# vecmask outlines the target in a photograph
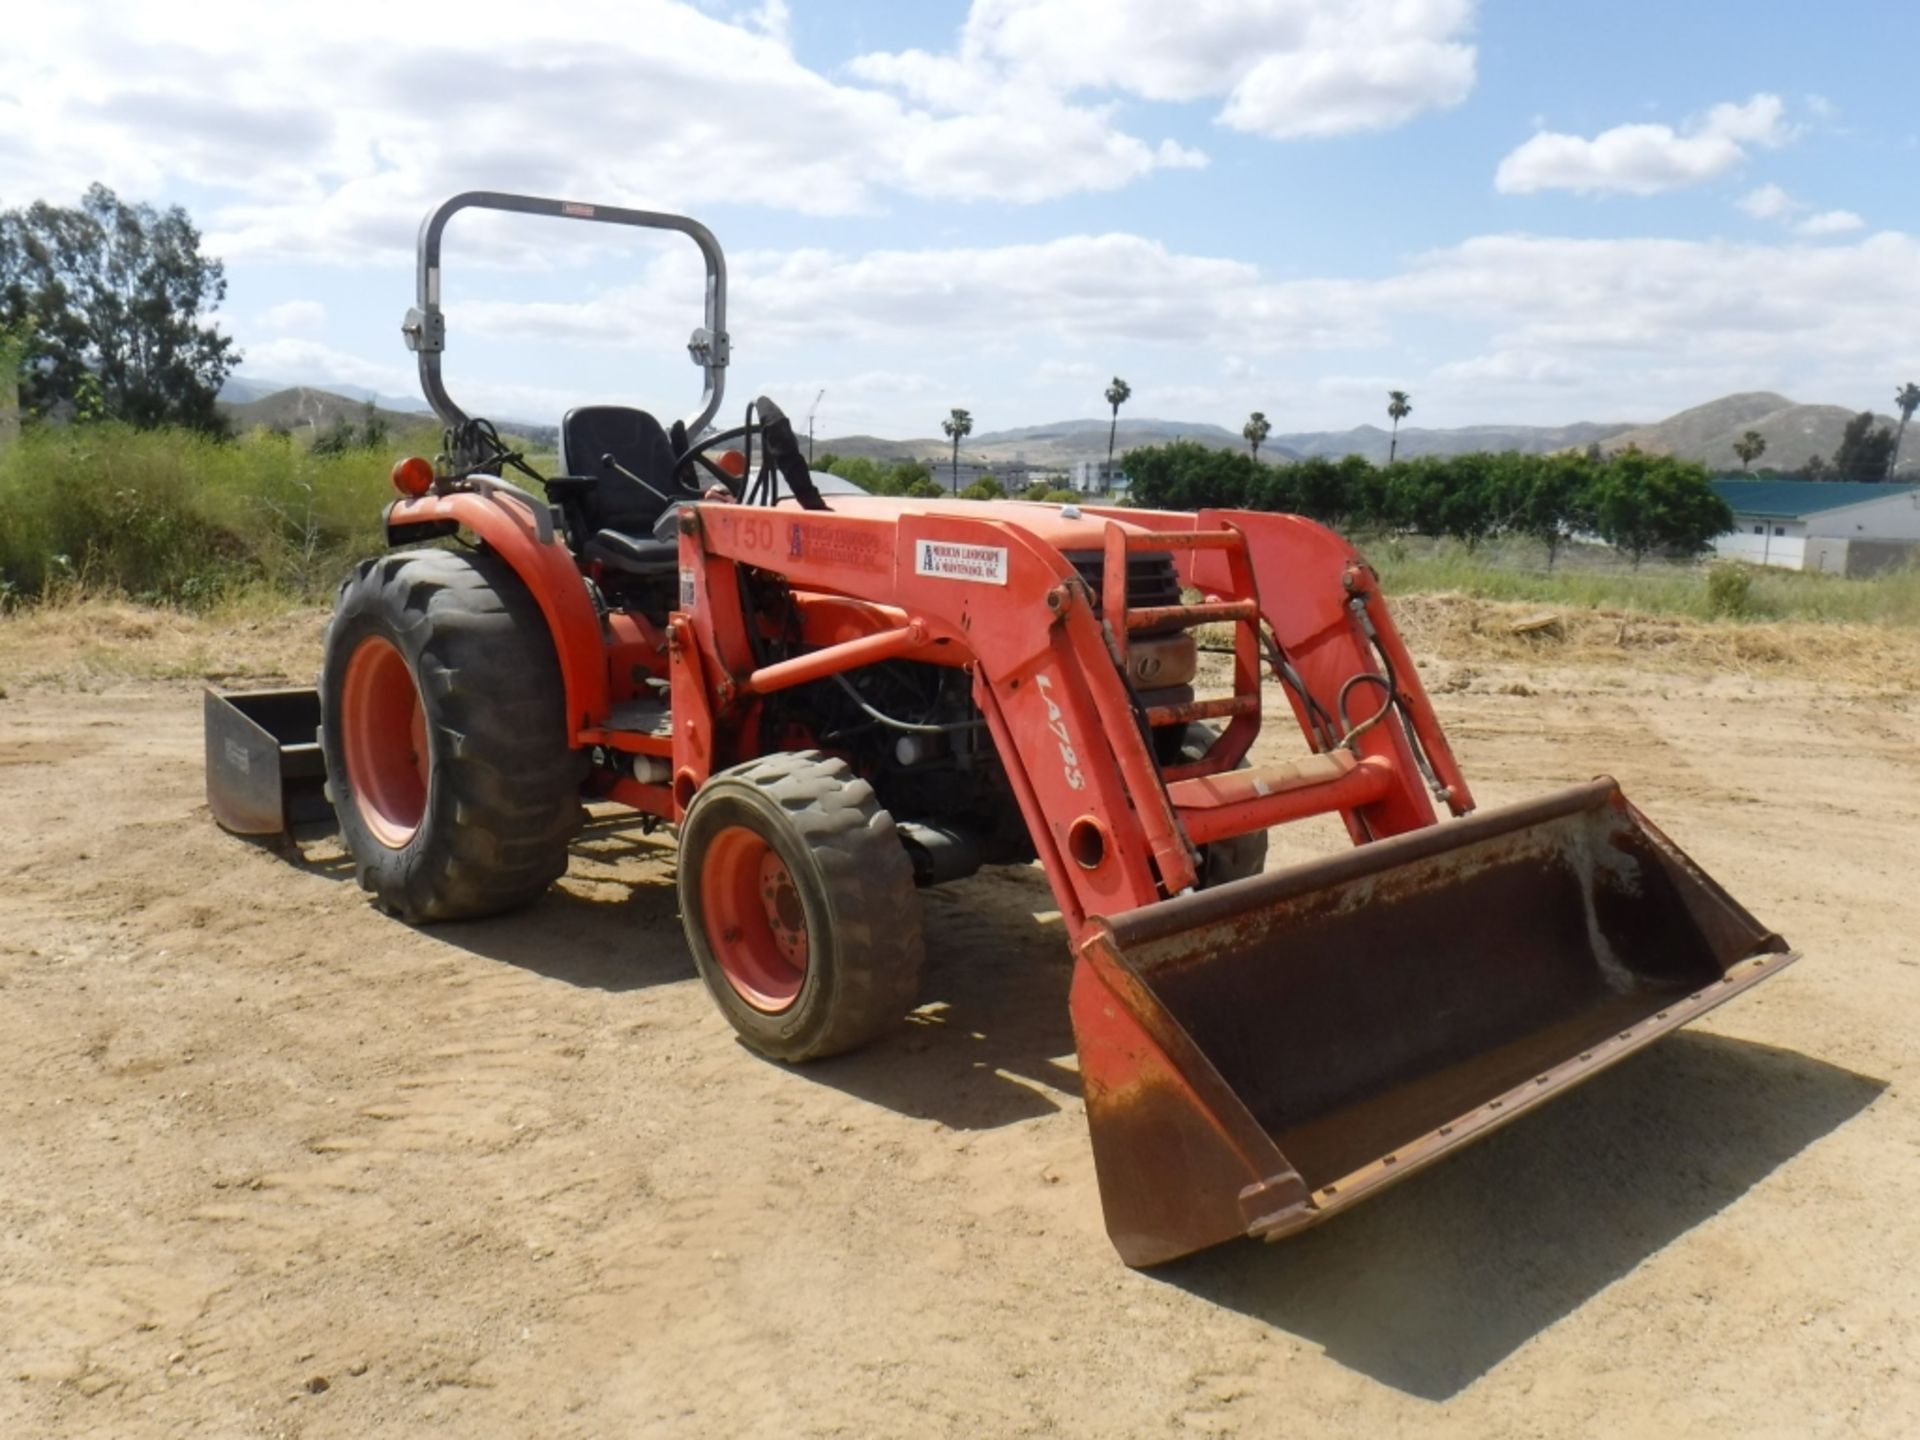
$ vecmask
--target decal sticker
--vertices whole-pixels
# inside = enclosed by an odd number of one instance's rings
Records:
[[[224,755],[229,766],[243,774],[250,774],[250,753],[243,744],[229,737],[224,743]]]
[[[792,558],[884,574],[890,571],[891,553],[888,545],[874,532],[856,526],[816,522],[793,522],[790,544]]]
[[[1057,742],[1062,760],[1064,779],[1069,788],[1077,791],[1085,788],[1085,777],[1078,765],[1077,751],[1073,745],[1070,733],[1065,723],[1062,707],[1053,699],[1051,682],[1045,672],[1036,672],[1035,683],[1047,710],[1047,727]]]
[[[691,614],[695,610],[696,592],[696,581],[693,569],[683,568],[679,572],[680,596],[680,609]]]
[[[916,542],[916,573],[921,575],[999,585],[1008,584],[1008,549],[1001,547],[963,544],[922,539]]]

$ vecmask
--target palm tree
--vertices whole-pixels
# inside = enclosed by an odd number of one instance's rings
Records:
[[[1400,390],[1390,390],[1387,411],[1393,423],[1390,445],[1389,464],[1393,465],[1397,452],[1397,430],[1399,422],[1411,413],[1410,397],[1407,392]]]
[[[1763,454],[1767,447],[1766,439],[1759,432],[1749,429],[1733,445],[1733,450],[1742,461],[1744,472],[1749,468],[1752,462]]]
[[[1900,422],[1889,459],[1887,475],[1891,480],[1897,465],[1901,440],[1910,417],[1920,405],[1920,386],[1908,381],[1896,394],[1895,402],[1900,412]]]
[[[1131,397],[1131,388],[1127,381],[1116,376],[1104,393],[1111,410],[1109,446],[1104,482],[1100,488],[1104,491],[1111,488],[1113,472],[1113,458],[1117,428],[1118,409]]]
[[[1256,411],[1251,413],[1248,422],[1243,426],[1242,435],[1249,442],[1253,459],[1257,462],[1259,449],[1270,433],[1271,426],[1263,412]]]
[[[951,410],[949,417],[942,422],[942,430],[952,441],[952,489],[956,496],[958,492],[957,471],[960,440],[970,434],[973,428],[973,420],[968,409],[956,407]]]

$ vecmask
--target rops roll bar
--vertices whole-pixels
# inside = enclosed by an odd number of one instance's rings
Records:
[[[440,306],[441,240],[448,219],[463,209],[477,208],[680,232],[690,237],[701,251],[706,267],[705,324],[693,332],[687,346],[693,362],[704,371],[704,387],[699,410],[685,420],[689,436],[699,436],[717,411],[723,397],[725,369],[730,358],[726,325],[726,263],[718,241],[704,225],[684,216],[487,191],[471,191],[453,196],[432,210],[423,221],[418,240],[416,303],[403,320],[402,332],[409,349],[417,352],[423,393],[434,412],[450,430],[466,424],[470,417],[451,399],[442,380],[440,358],[446,342],[445,318]]]

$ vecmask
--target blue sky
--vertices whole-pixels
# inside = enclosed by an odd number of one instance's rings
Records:
[[[968,405],[982,431],[1095,413],[1110,375],[1133,383],[1129,413],[1237,425],[1257,407],[1282,431],[1380,422],[1390,385],[1413,392],[1416,424],[1654,418],[1737,389],[1880,409],[1919,366],[1920,248],[1903,11],[1862,0],[1807,6],[1425,0],[1017,0],[901,4],[578,0],[567,6],[149,3],[36,6],[0,58],[0,205],[73,197],[97,178],[138,199],[186,204],[229,269],[222,321],[246,349],[245,377],[416,390],[396,324],[411,299],[411,241],[421,213],[440,195],[479,186],[684,211],[706,220],[730,251],[735,281],[729,411],[763,389],[802,414],[822,387],[821,432],[931,435],[949,406]],[[473,409],[549,421],[567,404],[621,398],[670,415],[691,409],[699,377],[681,350],[700,297],[690,247],[637,245],[594,227],[459,219],[448,236],[449,381]]]

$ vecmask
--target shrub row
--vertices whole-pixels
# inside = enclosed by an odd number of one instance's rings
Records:
[[[1281,466],[1261,464],[1244,454],[1177,442],[1130,451],[1125,460],[1132,503],[1154,509],[1240,508],[1302,514],[1338,529],[1416,533],[1457,538],[1472,545],[1494,534],[1529,536],[1547,545],[1550,564],[1561,543],[1576,535],[1598,535],[1638,560],[1649,553],[1697,554],[1733,525],[1731,511],[1712,489],[1704,466],[1629,450],[1601,460],[1578,452],[1543,456],[1506,452],[1418,458],[1382,468],[1357,455],[1336,461],[1316,458]]]

